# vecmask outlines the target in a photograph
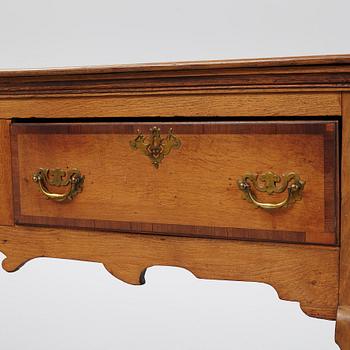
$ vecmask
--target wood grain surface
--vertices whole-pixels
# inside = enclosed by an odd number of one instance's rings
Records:
[[[349,350],[350,348],[350,306],[340,305],[338,308],[336,326],[336,341],[339,346],[340,346],[341,350]]]
[[[311,316],[331,319],[335,319],[338,301],[338,270],[339,248],[329,247],[247,242],[138,235],[102,233],[88,231],[27,227],[18,227],[12,228],[0,227],[0,249],[7,257],[3,262],[4,269],[10,272],[15,271],[28,260],[39,257],[48,257],[83,260],[103,263],[109,272],[127,283],[136,284],[144,283],[145,270],[149,267],[157,265],[168,266],[176,266],[188,269],[198,278],[261,282],[273,285],[281,299],[299,302],[304,312]]]
[[[216,93],[201,90],[194,94],[188,92],[184,94],[171,94],[167,93],[160,96],[143,94],[128,96],[114,96],[98,95],[90,97],[79,97],[69,98],[62,94],[56,96],[58,97],[42,98],[0,99],[1,118],[87,118],[118,117],[122,118],[149,117],[171,117],[180,116],[201,118],[202,117],[260,117],[264,116],[276,118],[290,116],[305,117],[316,116],[332,116],[341,115],[341,94],[328,92],[318,93],[294,93],[290,92],[280,93]]]
[[[22,224],[49,225],[82,228],[220,238],[232,238],[329,244],[337,244],[336,200],[337,190],[337,171],[336,148],[337,122],[287,122],[171,123],[158,124],[165,135],[171,127],[182,142],[181,149],[170,152],[157,170],[145,155],[130,148],[129,141],[135,138],[139,128],[146,136],[152,124],[133,123],[51,124],[12,124],[14,166],[16,222]],[[299,174],[306,183],[302,200],[290,207],[270,211],[256,208],[250,203],[242,199],[242,193],[237,186],[237,180],[249,172],[263,173],[271,170],[280,175],[293,171]],[[31,179],[32,174],[39,168],[78,168],[86,177],[83,192],[70,203],[59,203],[46,200]],[[273,196],[258,193],[259,200],[267,202],[278,202],[286,198],[286,193]]]
[[[336,339],[342,350],[350,350],[350,214],[350,93],[350,55],[202,62],[187,62],[41,70],[0,71],[0,130],[0,249],[6,256],[2,266],[8,271],[15,271],[27,261],[39,257],[75,259],[102,263],[113,275],[129,283],[138,284],[144,283],[146,269],[154,265],[177,266],[188,269],[199,278],[250,281],[268,283],[276,289],[280,298],[299,302],[304,312],[311,316],[337,320]],[[216,134],[198,135],[179,133],[186,146],[168,155],[156,174],[147,159],[137,152],[126,155],[125,143],[135,133],[95,133],[75,132],[55,134],[46,129],[44,133],[20,134],[19,153],[14,155],[15,173],[11,173],[9,142],[9,123],[20,119],[26,122],[41,118],[51,122],[82,118],[84,124],[91,119],[133,122],[148,117],[158,121],[186,118],[200,121],[207,117],[213,120],[268,119],[279,121],[289,118],[298,121],[303,116],[311,126],[316,117],[324,120],[337,119],[341,116],[341,196],[337,198],[336,152],[334,129],[327,133],[282,133],[278,135],[258,133],[251,139],[252,134]],[[340,247],[329,246],[180,237],[135,233],[144,227],[133,225],[134,233],[110,232],[110,219],[116,212],[129,219],[142,214],[133,208],[146,204],[146,216],[154,219],[153,204],[165,203],[160,220],[170,222],[175,208],[181,207],[184,221],[191,232],[197,227],[203,228],[219,222],[225,228],[229,222],[232,230],[224,230],[227,237],[239,238],[234,228],[231,207],[244,215],[252,212],[241,226],[248,228],[244,239],[256,237],[257,233],[267,239],[285,238],[297,242],[319,242],[331,244],[336,242],[335,223],[341,221]],[[254,209],[239,197],[231,201],[235,176],[243,171],[285,171],[287,163],[308,178],[303,199],[292,208],[295,221],[285,214],[268,214]],[[83,193],[67,206],[58,207],[42,198],[30,178],[36,167],[80,166],[88,179]],[[11,186],[13,178],[20,180],[15,187],[16,217],[30,224],[55,224],[59,216],[63,225],[73,224],[82,207],[87,215],[78,219],[78,226],[99,227],[106,231],[14,225]],[[188,184],[192,198],[199,195],[201,208],[207,212],[186,213],[179,190],[182,176],[189,180],[194,169],[195,176]],[[125,207],[120,198],[107,189],[117,188],[120,195],[125,185],[136,188],[140,197],[132,196]],[[226,204],[224,211],[214,207],[215,216],[207,211],[212,200]],[[160,182],[163,191],[157,192],[155,186],[145,187],[159,180],[159,173],[171,183]],[[215,166],[217,178],[204,177],[202,188],[202,170],[206,172]],[[248,156],[234,147],[222,148],[233,143],[239,146],[246,145]],[[183,163],[187,160],[196,160],[197,169]],[[205,162],[194,155],[199,149],[205,156]],[[102,170],[111,168],[117,171],[114,177]],[[174,167],[181,169],[180,176],[172,174]],[[231,159],[237,155],[241,169]],[[124,153],[121,171],[117,162]],[[98,221],[90,220],[96,213],[100,216]],[[151,228],[160,231],[161,222]],[[100,198],[107,198],[113,205],[109,205]],[[92,156],[93,161],[86,161],[85,155]],[[269,164],[279,164],[274,169],[269,168]],[[336,210],[340,197],[341,211]],[[214,194],[208,199],[208,188]],[[103,211],[107,217],[100,221]],[[107,150],[107,158],[100,157]],[[311,194],[315,204],[308,200]],[[175,227],[167,224],[169,231]],[[264,141],[263,149],[258,141]],[[204,181],[214,184],[208,187]]]
[[[336,335],[337,342],[342,350],[350,350],[350,157],[349,159],[350,151],[350,93],[344,93],[342,97],[343,107],[342,150],[342,170],[341,223],[341,240],[340,263],[339,299],[339,306],[337,318]]]
[[[63,69],[11,71],[0,71],[0,96],[6,97],[37,96],[48,96],[57,94],[84,95],[95,93],[142,93],[149,92],[155,94],[165,92],[172,93],[185,90],[190,91],[201,89],[212,89],[219,90],[246,89],[307,88],[350,89],[350,59],[349,55],[340,56],[318,57],[308,57],[281,59],[248,60],[207,62],[179,62],[164,64],[125,65],[118,66]]]
[[[10,121],[0,119],[0,225],[13,225],[14,221],[13,214],[13,208],[12,185],[11,153],[10,140]]]

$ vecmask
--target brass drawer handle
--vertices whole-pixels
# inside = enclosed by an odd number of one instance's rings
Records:
[[[284,207],[288,207],[295,202],[302,199],[302,193],[305,185],[305,181],[301,180],[299,175],[293,172],[280,176],[272,172],[268,172],[260,175],[256,174],[245,174],[242,178],[237,180],[238,187],[243,193],[243,198],[254,204],[257,208],[270,209],[275,209]],[[288,197],[281,202],[277,203],[263,203],[258,201],[255,194],[252,191],[252,187],[259,192],[265,192],[270,195],[274,193],[281,193],[288,189]]]
[[[67,200],[72,200],[76,195],[82,191],[84,181],[85,177],[81,175],[80,171],[76,169],[67,170],[67,171],[60,169],[53,169],[41,168],[36,172],[34,173],[32,178],[34,182],[38,184],[40,191],[45,195],[47,199],[51,199],[55,201],[60,202]],[[51,193],[48,188],[49,185],[58,187],[65,186],[70,186],[68,191],[65,193]]]
[[[134,140],[130,141],[131,148],[135,150],[139,149],[142,153],[149,157],[153,165],[158,169],[161,162],[167,154],[168,155],[173,148],[176,149],[180,148],[181,142],[174,134],[172,128],[169,129],[168,136],[165,138],[161,138],[160,132],[160,128],[155,126],[150,129],[151,136],[145,137],[138,129],[138,136]]]

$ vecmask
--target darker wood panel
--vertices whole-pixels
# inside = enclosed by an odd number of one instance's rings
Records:
[[[25,133],[36,134],[133,134],[137,134],[138,129],[147,134],[149,131],[150,127],[156,126],[160,127],[162,132],[166,133],[169,128],[173,128],[176,134],[254,134],[321,134],[330,135],[330,141],[336,131],[336,121],[329,122],[325,121],[285,121],[281,122],[277,121],[251,121],[247,122],[243,121],[228,122],[224,121],[202,122],[178,122],[174,123],[170,122],[158,121],[156,118],[153,122],[141,123],[122,122],[116,123],[93,123],[89,122],[83,123],[14,123],[12,126],[13,135]],[[333,133],[326,130],[327,125],[334,124]]]
[[[209,238],[232,239],[269,241],[293,243],[305,243],[305,232],[282,231],[276,230],[267,230],[225,227],[215,227],[199,226],[151,223],[113,221],[64,218],[32,216],[20,215],[16,219],[16,224],[22,224],[38,226],[53,226],[60,227],[89,229],[113,231],[118,232],[134,232],[146,234],[174,235],[176,236]]]
[[[0,225],[12,225],[14,224],[12,184],[12,176],[11,157],[10,134],[10,121],[0,119]]]
[[[11,126],[11,159],[12,167],[13,181],[12,179],[13,205],[14,217],[15,223],[17,217],[21,216],[21,199],[19,175],[19,161],[18,157],[19,157],[18,151],[17,136],[14,132],[15,128],[13,123]]]
[[[337,244],[339,239],[338,230],[339,207],[338,203],[339,191],[339,178],[338,139],[338,124],[325,124],[324,141],[324,186],[325,206],[324,210],[325,222],[324,228],[325,232],[337,232]]]

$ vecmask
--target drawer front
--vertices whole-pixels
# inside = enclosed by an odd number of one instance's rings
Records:
[[[76,227],[114,231],[236,239],[245,239],[328,244],[337,244],[338,188],[337,134],[337,121],[307,122],[239,122],[133,123],[74,123],[68,124],[54,123],[12,123],[12,155],[13,159],[15,216],[17,224]],[[64,181],[73,173],[67,172],[68,176],[61,178],[62,174],[54,168],[64,171],[78,169],[85,182]],[[38,176],[38,169],[51,169],[47,174],[33,180],[34,173]],[[56,193],[61,196],[47,200],[47,194]]]

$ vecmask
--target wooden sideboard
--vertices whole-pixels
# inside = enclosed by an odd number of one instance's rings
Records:
[[[288,58],[192,62],[40,70],[0,71],[0,249],[6,256],[2,264],[5,271],[14,272],[32,258],[48,257],[101,262],[111,274],[128,283],[143,284],[146,268],[155,265],[179,266],[191,271],[199,278],[263,282],[273,286],[282,300],[298,301],[306,315],[337,321],[336,340],[342,350],[350,350],[350,55]]]

